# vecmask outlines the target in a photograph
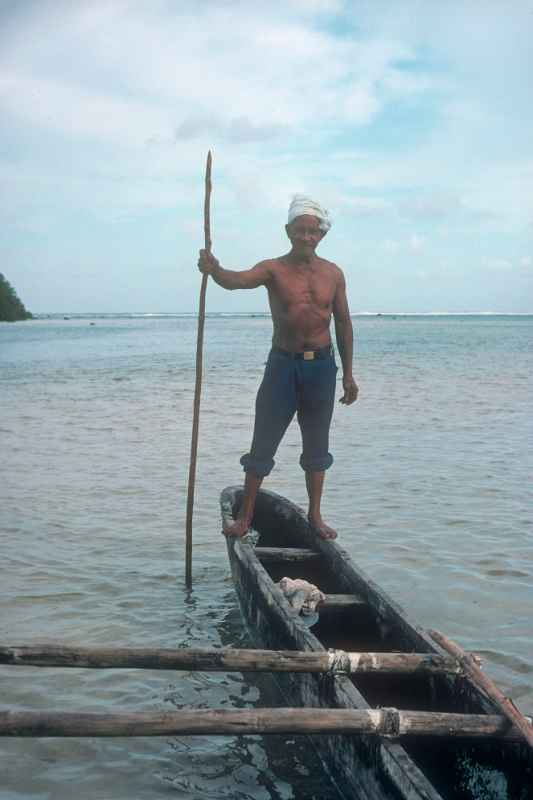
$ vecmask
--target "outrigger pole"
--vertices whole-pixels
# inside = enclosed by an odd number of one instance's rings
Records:
[[[191,442],[186,518],[185,578],[187,588],[192,589],[192,526],[194,499],[198,439],[200,403],[202,378],[203,339],[205,316],[205,303],[208,274],[203,273],[200,292],[196,357],[196,376],[193,413],[193,422]],[[212,244],[210,230],[211,167],[212,163],[211,150],[207,156],[205,181],[204,224],[205,249],[210,253]]]
[[[149,736],[216,735],[315,734],[384,735],[389,737],[422,736],[451,738],[496,739],[520,742],[520,732],[509,725],[507,719],[501,715],[469,714],[400,710],[393,708],[366,709],[278,708],[230,709],[182,709],[172,712],[126,712],[109,714],[68,712],[37,712],[0,710],[0,737],[128,737]]]
[[[48,644],[25,646],[0,646],[0,665],[71,668],[133,668],[194,671],[323,673],[325,677],[341,674],[379,673],[393,675],[427,675],[444,674],[469,676],[500,709],[501,714],[470,714],[400,710],[392,708],[369,709],[285,708],[240,709],[181,709],[177,712],[99,714],[17,711],[0,708],[0,736],[70,737],[107,736],[220,735],[245,734],[316,733],[382,734],[389,736],[431,736],[481,738],[499,738],[526,742],[532,747],[532,721],[525,717],[503,696],[488,676],[481,676],[472,656],[441,634],[432,630],[431,635],[450,655],[423,653],[346,652],[337,650],[327,652],[192,648],[87,648]]]

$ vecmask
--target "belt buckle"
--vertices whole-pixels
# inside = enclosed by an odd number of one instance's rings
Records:
[[[306,360],[314,360],[315,356],[315,352],[313,351],[304,351],[303,354],[303,359]]]

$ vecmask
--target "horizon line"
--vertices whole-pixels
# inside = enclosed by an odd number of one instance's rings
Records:
[[[463,310],[459,311],[443,310],[419,311],[358,311],[350,312],[350,316],[465,316],[533,316],[533,310],[527,311]],[[42,317],[64,315],[80,316],[84,315],[119,316],[133,315],[149,317],[154,316],[183,316],[198,317],[198,311],[137,311],[82,311],[62,310],[60,311],[33,311],[33,317]],[[223,310],[206,311],[206,316],[215,315],[235,316],[240,315],[257,315],[271,317],[270,311],[260,310],[233,311]]]

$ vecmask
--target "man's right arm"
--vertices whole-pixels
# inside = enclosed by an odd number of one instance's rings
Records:
[[[250,269],[239,271],[228,270],[222,267],[214,256],[206,250],[200,250],[200,257],[198,263],[199,270],[203,273],[210,274],[214,281],[219,285],[228,290],[241,289],[252,289],[266,284],[270,276],[270,267],[268,261],[262,261]]]

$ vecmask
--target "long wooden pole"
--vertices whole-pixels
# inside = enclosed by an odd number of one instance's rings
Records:
[[[190,458],[186,518],[185,578],[187,588],[192,589],[192,527],[195,485],[198,439],[203,357],[203,340],[205,316],[205,303],[208,274],[203,273],[200,292],[196,356],[196,373]],[[211,177],[212,156],[209,150],[207,157],[205,181],[204,214],[204,230],[205,250],[211,251],[210,215]]]
[[[222,709],[187,709],[166,713],[150,712],[101,714],[97,713],[0,711],[0,736],[21,737],[83,737],[98,736],[113,737],[191,735],[285,734],[380,734],[394,737],[423,735],[440,737],[499,738],[515,741],[519,734],[515,727],[511,729],[506,718],[496,715],[474,715],[397,710],[388,708],[363,710],[357,709],[304,709],[273,708],[232,710]]]
[[[18,666],[93,668],[143,668],[161,670],[251,672],[338,673],[353,674],[357,673],[420,674],[428,673],[437,674],[448,673],[457,674],[460,669],[455,659],[434,654],[400,653],[352,653],[341,651],[328,652],[193,648],[166,649],[138,648],[88,648],[51,645],[34,645],[30,646],[0,646],[0,664]]]
[[[492,680],[481,671],[470,654],[466,653],[461,647],[438,631],[432,630],[429,632],[434,641],[459,661],[465,673],[495,704],[510,722],[520,730],[525,740],[533,749],[533,726],[501,691]]]

